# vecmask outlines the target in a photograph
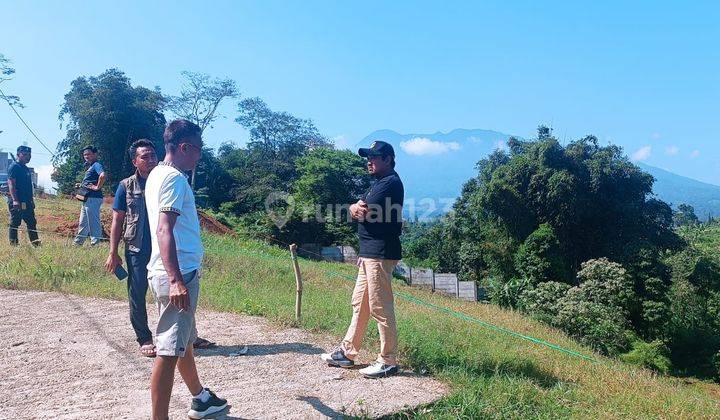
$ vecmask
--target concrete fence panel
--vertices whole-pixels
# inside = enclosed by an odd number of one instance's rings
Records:
[[[475,281],[458,281],[458,298],[464,300],[477,302],[478,298],[477,287]]]
[[[435,273],[435,290],[454,296],[458,296],[458,282],[457,275],[452,273]]]
[[[330,261],[339,262],[343,262],[343,256],[342,247],[338,246],[333,246],[329,247],[322,247],[321,253],[323,260]]]
[[[433,287],[434,283],[434,273],[432,269],[426,268],[409,268],[411,285],[418,286],[424,286]]]

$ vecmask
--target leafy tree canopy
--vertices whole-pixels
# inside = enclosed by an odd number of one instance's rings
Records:
[[[72,82],[59,115],[60,122],[66,128],[66,136],[58,145],[54,163],[57,169],[52,178],[58,183],[59,192],[70,193],[75,183],[82,175],[84,163],[81,154],[82,147],[93,145],[99,150],[99,158],[105,169],[108,180],[106,188],[113,192],[120,180],[132,174],[133,168],[126,151],[133,141],[142,138],[150,139],[155,145],[161,158],[164,151],[162,137],[165,125],[165,118],[162,112],[165,105],[165,100],[158,87],[153,90],[140,86],[132,86],[130,80],[121,70],[109,69],[98,76],[77,78]]]

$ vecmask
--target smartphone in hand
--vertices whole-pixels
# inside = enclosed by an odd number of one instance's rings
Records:
[[[128,277],[128,273],[127,272],[123,267],[123,266],[119,264],[114,271],[114,273],[118,279],[119,280],[123,280]]]

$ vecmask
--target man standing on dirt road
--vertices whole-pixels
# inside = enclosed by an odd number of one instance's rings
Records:
[[[114,199],[112,225],[110,235],[110,251],[104,267],[112,274],[122,262],[118,252],[120,240],[125,241],[125,257],[128,269],[127,285],[130,310],[130,320],[140,347],[140,353],[145,357],[156,357],[152,334],[148,326],[146,303],[146,296],[148,288],[147,266],[151,255],[151,234],[145,202],[145,187],[148,176],[158,163],[155,147],[148,139],[141,139],[134,142],[128,150],[129,156],[136,170],[135,174],[122,180],[119,184]],[[198,337],[194,344],[194,348],[207,348],[215,344]]]
[[[361,148],[358,152],[360,156],[367,158],[367,167],[369,172],[376,180],[366,195],[356,203],[350,206],[350,215],[358,221],[358,232],[360,247],[358,263],[359,271],[352,297],[353,316],[345,337],[340,346],[330,353],[323,353],[320,358],[332,366],[347,368],[354,366],[371,315],[377,321],[380,338],[380,352],[375,362],[359,372],[368,378],[378,378],[396,374],[398,370],[396,361],[397,343],[397,333],[394,306],[394,297],[391,285],[392,275],[395,266],[401,258],[400,236],[402,228],[402,208],[404,197],[404,187],[395,169],[395,154],[391,145],[381,141],[374,141],[370,148]]]
[[[8,203],[10,216],[9,235],[9,240],[11,245],[18,245],[18,230],[23,219],[26,225],[30,242],[35,246],[40,245],[36,224],[36,219],[34,209],[33,189],[32,178],[30,170],[26,165],[31,159],[31,148],[27,146],[19,146],[17,149],[17,162],[13,162],[8,169]]]
[[[122,236],[125,243],[125,257],[128,268],[127,286],[130,310],[130,320],[140,347],[140,354],[152,358],[156,355],[152,334],[148,326],[146,303],[146,295],[148,287],[147,272],[147,265],[150,259],[152,242],[145,201],[145,188],[147,179],[152,169],[156,167],[158,162],[154,145],[148,140],[142,139],[134,142],[129,149],[129,155],[136,170],[135,174],[122,180],[119,184],[114,199],[112,224],[110,234],[110,251],[105,266],[106,270],[112,274],[122,262],[117,250]]]
[[[145,197],[152,241],[152,250],[148,268],[148,281],[158,306],[159,316],[156,334],[156,357],[151,376],[152,419],[167,419],[176,366],[193,397],[188,415],[191,419],[200,419],[215,415],[227,408],[227,401],[218,397],[208,389],[201,385],[195,363],[192,344],[196,337],[195,315],[199,294],[200,269],[204,251],[200,235],[200,227],[193,192],[184,172],[194,169],[201,157],[202,149],[201,128],[195,124],[181,118],[169,123],[164,132],[165,158],[149,175],[146,184]]]

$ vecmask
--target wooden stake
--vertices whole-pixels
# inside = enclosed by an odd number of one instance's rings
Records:
[[[300,323],[301,315],[302,286],[302,281],[301,274],[297,258],[297,244],[291,244],[290,249],[296,282],[296,296],[295,317],[296,321]]]

